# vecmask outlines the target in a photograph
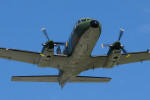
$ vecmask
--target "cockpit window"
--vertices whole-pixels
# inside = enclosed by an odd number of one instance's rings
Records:
[[[91,19],[87,18],[87,22],[88,21]]]
[[[92,19],[86,18],[82,19],[81,18],[78,22],[79,25],[81,22],[85,22],[90,20]]]
[[[80,23],[92,20],[91,18],[83,18],[79,20],[78,20],[75,26],[74,25],[74,30],[76,27],[76,25],[77,27]]]
[[[82,22],[85,22],[87,20],[85,19],[81,19]]]

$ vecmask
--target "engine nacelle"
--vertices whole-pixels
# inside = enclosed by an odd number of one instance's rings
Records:
[[[54,48],[49,49],[51,48],[43,48],[41,55],[42,56],[48,58],[52,57],[54,54]]]
[[[119,62],[121,54],[121,50],[114,50],[112,51],[111,51],[109,55],[108,56],[108,57],[105,62],[104,65],[105,68],[111,68],[116,65],[117,65],[118,61]]]
[[[48,58],[54,55],[54,42],[52,41],[48,41],[47,43],[43,44],[42,54],[46,57],[48,57]]]
[[[52,57],[54,56],[54,45],[53,41],[50,41],[45,44],[42,45],[45,47],[43,47],[41,55],[40,53],[41,57],[38,65],[40,66],[44,66],[47,65],[48,60]]]

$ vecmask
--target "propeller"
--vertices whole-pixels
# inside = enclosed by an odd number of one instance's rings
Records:
[[[44,44],[48,44],[49,42],[53,43],[54,46],[66,45],[68,43],[60,42],[53,42],[53,40],[50,40],[50,39],[46,30],[47,29],[43,27],[42,29],[41,27],[41,30],[45,36],[47,40],[47,43]]]
[[[54,42],[54,46],[65,45],[65,43],[63,42]]]
[[[121,49],[123,53],[127,55],[128,56],[129,56],[126,50],[125,50],[123,45],[121,45],[120,41],[123,35],[124,31],[124,29],[122,28],[120,28],[120,33],[117,41],[111,44],[101,44],[101,46],[102,48],[107,47],[109,47],[113,49]]]
[[[102,42],[101,46],[102,48],[107,47],[109,47],[113,44],[103,44]]]

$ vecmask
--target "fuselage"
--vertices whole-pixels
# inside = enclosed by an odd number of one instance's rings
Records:
[[[68,43],[67,41],[68,45],[66,45],[64,50],[63,53],[69,56],[71,56],[79,42],[82,41],[81,38],[84,37],[85,41],[88,42],[88,39],[92,44],[92,40],[93,41],[97,41],[97,39],[98,38],[99,38],[99,37],[101,30],[101,24],[97,21],[93,19],[87,18],[82,18],[84,19],[80,19],[76,24],[74,27],[70,37],[69,38]],[[89,32],[87,31],[92,29],[98,29],[99,32],[97,33],[88,34],[87,32]],[[93,40],[93,38],[91,38],[95,36],[97,36],[97,38],[96,38]],[[87,34],[85,38],[84,35],[86,34]],[[83,45],[85,45],[84,42]],[[95,46],[95,45],[96,44],[92,45]]]
[[[98,40],[101,33],[101,24],[96,20],[87,18],[83,18],[78,21],[74,27],[70,37],[68,41],[67,40],[67,45],[65,47],[63,51],[63,54],[61,55],[56,56],[46,59],[48,58],[43,59],[39,65],[39,66],[44,67],[52,67],[65,70],[71,70],[83,68],[87,66],[88,62],[86,62],[86,59],[89,59],[91,55],[91,53],[97,41]],[[66,57],[60,57],[63,55],[66,55]],[[81,68],[76,68],[79,67]],[[50,62],[49,60],[50,58]]]
[[[53,40],[49,40],[45,29],[44,28],[44,33],[48,40],[43,46],[42,52],[41,53],[28,51],[12,49],[4,48],[0,48],[0,58],[25,62],[33,64],[37,64],[40,67],[52,67],[58,69],[59,71],[58,75],[34,76],[15,76],[11,79],[14,81],[22,81],[43,82],[59,82],[62,88],[64,86],[66,82],[108,82],[112,79],[111,78],[105,77],[99,77],[81,76],[77,76],[82,72],[90,69],[101,68],[111,68],[117,65],[125,64],[135,62],[150,60],[150,57],[149,50],[145,52],[139,52],[127,53],[123,46],[121,45],[120,40],[122,36],[124,30],[122,29],[121,29],[118,41],[108,45],[110,47],[109,52],[105,55],[95,56],[91,56],[91,54],[96,43],[101,33],[101,25],[97,20],[86,18],[84,18],[79,20],[73,29],[72,33],[64,48],[63,52],[62,53],[60,49],[60,45],[65,45],[65,43],[63,42],[54,42]],[[56,48],[56,54],[54,54],[54,46],[58,47]],[[125,57],[129,57],[129,59],[127,58]],[[131,53],[131,58],[130,56]]]

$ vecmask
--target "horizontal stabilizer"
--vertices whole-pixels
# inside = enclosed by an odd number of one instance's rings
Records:
[[[14,76],[12,77],[12,81],[23,81],[38,82],[58,82],[59,76],[57,75],[47,75],[45,76]],[[98,77],[84,76],[76,76],[78,77],[74,77],[67,81],[70,82],[108,82],[112,79],[111,78],[105,77]]]

